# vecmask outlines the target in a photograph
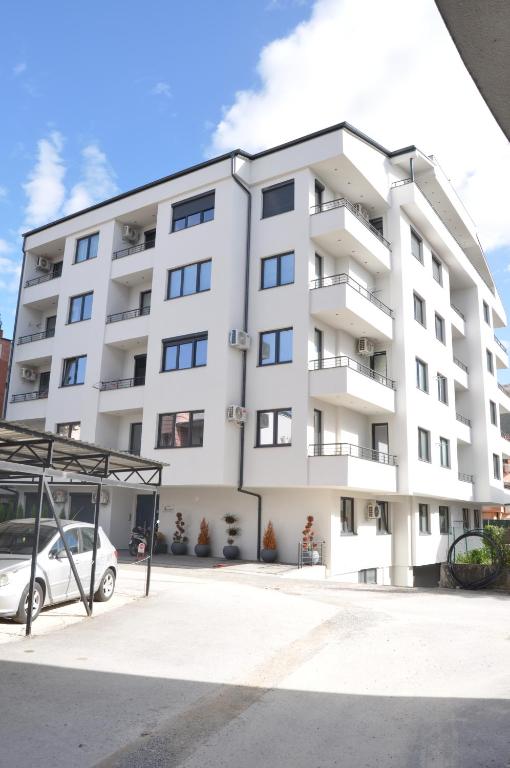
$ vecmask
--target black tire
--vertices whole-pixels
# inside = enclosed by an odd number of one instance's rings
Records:
[[[108,568],[103,575],[100,585],[94,596],[95,601],[100,602],[105,602],[111,599],[114,592],[116,579],[114,570],[112,568]]]
[[[137,545],[133,544],[130,543],[128,549],[129,547],[129,552],[131,556],[136,557],[138,553],[138,549]]]
[[[16,623],[27,624],[28,601],[29,585],[27,585],[22,594],[16,616],[13,618]],[[34,586],[33,604],[36,606],[32,613],[32,621],[35,621],[39,614],[43,606],[44,598],[43,590],[40,584],[36,582]]]

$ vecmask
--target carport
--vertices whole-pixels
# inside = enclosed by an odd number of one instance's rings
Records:
[[[37,498],[28,599],[28,605],[32,607],[36,574],[36,567],[43,502],[46,498],[61,538],[88,617],[92,615],[97,551],[101,491],[104,486],[122,487],[152,493],[152,533],[154,531],[163,463],[77,440],[39,431],[0,419],[0,489],[12,492],[12,484],[36,488]],[[63,531],[62,521],[56,510],[51,488],[55,484],[82,487],[92,485],[95,489],[93,549],[91,567],[89,596],[86,595]],[[145,596],[149,595],[154,535],[150,535],[149,553],[146,558],[146,575]],[[26,636],[30,635],[32,626],[32,610],[27,613]]]

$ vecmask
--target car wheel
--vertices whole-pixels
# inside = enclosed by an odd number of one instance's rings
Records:
[[[101,583],[95,595],[95,600],[99,602],[106,602],[111,598],[114,592],[115,584],[115,574],[112,568],[107,569],[102,578]]]
[[[22,594],[16,616],[14,617],[14,621],[25,625],[27,621],[29,593],[29,585],[27,585]],[[32,617],[32,622],[36,619],[42,608],[44,599],[42,587],[36,582],[34,586]]]

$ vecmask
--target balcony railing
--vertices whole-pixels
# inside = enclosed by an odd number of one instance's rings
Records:
[[[311,289],[315,289],[324,287],[328,287],[340,284],[347,284],[361,295],[380,309],[390,317],[394,317],[394,311],[374,296],[372,292],[367,289],[350,276],[344,273],[316,279],[311,282]]]
[[[463,416],[459,413],[457,411],[456,415],[456,419],[460,422],[470,427],[471,427],[471,420],[468,418]]]
[[[467,482],[473,484],[474,482],[474,475],[460,472],[459,471],[458,476],[459,481]]]
[[[116,260],[127,256],[133,254],[155,247],[155,241],[147,241],[133,246],[122,249],[117,251],[112,254],[112,260]]]
[[[506,353],[507,353],[507,349],[504,343],[494,334],[494,339],[495,341],[502,350]]]
[[[11,403],[31,401],[33,400],[44,399],[48,398],[48,390],[44,391],[35,391],[26,393],[16,394],[12,395],[11,399]]]
[[[26,281],[25,284],[25,288],[43,283],[57,278],[61,276],[61,273],[56,273],[51,272],[44,274]]]
[[[141,377],[127,378],[123,379],[100,382],[99,387],[100,391],[116,390],[121,389],[128,388],[145,385],[145,376],[139,376]]]
[[[112,314],[107,316],[106,320],[106,324],[134,318],[141,316],[145,316],[150,314],[150,306],[149,306]]]
[[[338,356],[311,360],[309,363],[309,370],[318,370],[341,367],[347,367],[391,389],[396,389],[396,382],[366,366],[346,356]]]
[[[373,226],[350,201],[344,198],[341,198],[330,201],[311,207],[310,211],[311,215],[342,207],[346,207],[354,215],[389,249],[391,249],[390,243],[383,236],[376,227]]]
[[[388,465],[397,466],[397,457],[384,452],[348,443],[322,443],[310,445],[310,456],[350,456]]]
[[[461,361],[458,358],[454,357],[453,358],[453,362],[466,373],[468,373],[468,367]]]
[[[505,395],[510,396],[509,393],[505,388],[505,386],[498,382],[498,387]]]
[[[49,329],[44,331],[32,334],[19,337],[17,343],[19,345],[26,344],[31,342],[54,337],[55,333],[55,329]]]
[[[451,307],[462,320],[465,320],[465,316],[461,310],[452,303],[450,305]]]

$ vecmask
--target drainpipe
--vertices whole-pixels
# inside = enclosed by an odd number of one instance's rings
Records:
[[[247,219],[245,253],[244,299],[243,322],[243,331],[247,332],[248,328],[249,295],[250,277],[251,222],[251,205],[252,199],[251,192],[235,171],[235,161],[238,153],[234,151],[231,155],[231,174],[233,179],[247,195]],[[255,497],[257,501],[257,560],[260,560],[262,517],[262,495],[244,488],[245,423],[241,423],[240,431],[238,486],[238,492]],[[246,402],[247,350],[242,350],[241,400],[241,406],[245,408]]]
[[[11,345],[8,368],[7,373],[6,386],[3,406],[2,407],[2,416],[5,420],[9,394],[12,364],[17,335],[17,330],[20,301],[26,256],[25,246],[26,238],[24,235],[22,249],[23,256],[20,277],[17,301],[15,319]]]

